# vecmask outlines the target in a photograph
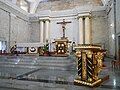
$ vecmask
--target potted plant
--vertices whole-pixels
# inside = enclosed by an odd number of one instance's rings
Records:
[[[43,51],[44,51],[44,55],[47,56],[49,55],[49,44],[47,42],[44,46]]]

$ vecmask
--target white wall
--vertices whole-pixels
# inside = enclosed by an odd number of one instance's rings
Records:
[[[65,20],[66,21],[71,21],[71,23],[66,24],[66,28],[65,33],[66,37],[68,37],[68,39],[72,41],[75,40],[75,42],[78,42],[78,36],[77,38],[78,30],[78,20],[74,17],[58,17],[60,18],[57,17],[55,18],[50,18],[50,34],[49,32],[50,36],[49,40],[52,42],[55,40],[53,39],[61,38],[63,35],[62,25],[61,24],[57,24],[57,22],[62,22],[64,18]],[[33,42],[40,42],[40,25],[39,21],[31,21],[30,28],[31,35],[30,36],[30,41]]]
[[[61,26],[61,24],[57,24],[57,22],[62,22],[64,18],[65,20],[66,21],[71,21],[71,23],[67,23],[66,26],[65,32],[65,36],[68,37],[69,40],[71,41],[75,40],[75,42],[78,42],[78,36],[77,38],[78,34],[77,36],[78,32],[78,20],[74,17],[64,17],[60,18],[52,18],[50,22],[50,37],[51,41],[55,41],[53,40],[61,37],[63,36],[62,24]]]
[[[0,40],[3,41],[7,41],[7,50],[9,47],[9,33],[10,27],[9,22],[10,18],[9,17],[9,13],[5,11],[0,9]]]
[[[35,22],[31,22],[30,25],[30,42],[32,43],[35,42],[33,43],[37,42],[40,42],[40,29],[39,31],[40,26],[39,21],[33,21]]]
[[[119,59],[120,57],[119,55],[120,55],[120,54],[119,54],[118,54],[120,50],[120,40],[118,40],[118,37],[120,37],[120,0],[116,0],[116,31],[117,41],[116,39],[117,43],[116,42],[117,46],[117,56],[119,56]]]
[[[11,15],[11,30],[10,35],[11,41],[10,39],[11,42],[11,46],[13,42],[14,44],[14,40],[15,41],[19,43],[22,43],[29,42],[29,34],[28,25],[28,21],[26,21],[18,17]]]
[[[115,55],[115,39],[111,36],[114,35],[115,35],[114,26],[114,7],[112,7],[108,15],[108,23],[109,37],[109,55],[112,57],[116,56]]]
[[[74,42],[78,43],[78,37],[79,39],[78,33],[79,29],[78,24],[79,26],[78,19],[78,14],[84,14],[87,12],[81,12],[80,10],[76,10],[72,9],[72,10],[54,11],[42,11],[38,13],[40,14],[35,14],[30,16],[32,25],[31,32],[32,30],[34,34],[34,30],[36,35],[36,36],[33,35],[31,39],[39,39],[37,37],[39,36],[40,32],[39,23],[37,22],[39,22],[39,18],[44,18],[48,17],[50,20],[50,41],[52,42],[55,40],[53,39],[57,39],[61,37],[62,37],[62,28],[60,24],[57,24],[57,22],[59,22],[63,21],[64,18],[66,22],[67,21],[71,21],[71,23],[66,24],[66,38],[67,36],[70,41],[76,41]],[[109,36],[107,22],[107,16],[105,11],[103,10],[99,10],[101,11],[95,11],[91,12],[92,18],[91,16],[92,20],[92,40],[93,44],[102,44],[107,51],[109,48],[109,42],[108,38]],[[36,25],[34,22],[34,21],[37,21]],[[37,31],[38,33],[35,32]],[[40,40],[36,40],[38,41]]]
[[[109,50],[110,56],[114,57],[115,55],[115,50],[118,57],[119,46],[120,46],[118,42],[118,36],[120,36],[120,0],[116,0],[116,4],[115,2],[116,6],[116,11],[113,10],[115,10],[114,5],[114,0],[111,0],[108,4],[107,10],[108,18],[108,23],[109,37]],[[115,39],[111,36],[114,35],[115,35],[116,34],[116,45],[115,43]],[[116,23],[116,33],[115,32],[115,25]],[[115,23],[115,18],[116,18],[116,22]],[[114,12],[116,12],[116,16],[115,13]],[[116,51],[115,49],[116,46]]]
[[[27,14],[25,14],[23,10],[23,13],[21,9],[20,10],[16,7],[10,6],[11,4],[9,6],[9,3],[4,1],[0,1],[0,40],[2,41],[6,41],[7,43],[7,51],[9,51],[9,50],[15,43],[16,42],[21,43],[19,42],[26,43],[24,42],[29,42],[29,38],[30,36],[29,34]]]
[[[120,0],[116,0],[116,26],[117,24],[116,29],[116,33],[119,34],[120,34]]]
[[[92,12],[92,18],[93,16],[92,21],[92,40],[94,44],[101,44],[102,45],[104,49],[106,49],[108,53],[110,52],[108,52],[109,48],[109,37],[108,39],[109,35],[109,32],[107,23],[108,21],[107,22],[108,19],[105,11],[95,11],[97,12]]]

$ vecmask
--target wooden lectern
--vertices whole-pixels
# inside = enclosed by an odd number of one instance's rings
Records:
[[[106,76],[101,77],[103,78],[99,77],[100,70],[101,71],[103,68],[102,69],[103,65],[103,61],[104,55],[105,50],[101,49],[101,47],[97,45],[83,44],[81,45],[77,45],[79,46],[75,47],[76,51],[76,55],[78,63],[77,62],[78,67],[77,65],[78,69],[78,74],[74,81],[74,84],[79,85],[84,85],[92,87],[100,85],[103,81],[108,79],[109,77],[108,75]]]

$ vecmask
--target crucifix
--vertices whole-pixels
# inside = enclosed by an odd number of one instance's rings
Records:
[[[57,22],[57,24],[62,24],[63,36],[64,39],[65,37],[65,31],[66,27],[65,27],[67,23],[72,23],[70,22],[71,21],[67,22],[65,20],[64,18],[62,22]]]

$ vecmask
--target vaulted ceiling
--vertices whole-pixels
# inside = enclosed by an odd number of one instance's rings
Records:
[[[61,1],[59,0],[26,0],[31,3],[31,12],[34,13],[40,2],[44,2],[53,1]],[[102,4],[104,7],[109,0],[93,0],[95,3],[99,3],[102,2]],[[81,0],[84,2],[88,1],[87,2],[92,1],[90,0]]]
[[[43,1],[58,1],[56,0],[26,0],[29,2],[35,3]],[[108,1],[110,0],[93,0],[97,2],[100,1],[102,1],[103,5],[104,4]],[[86,0],[82,0],[85,1],[86,1]],[[87,0],[88,1],[90,0]]]

